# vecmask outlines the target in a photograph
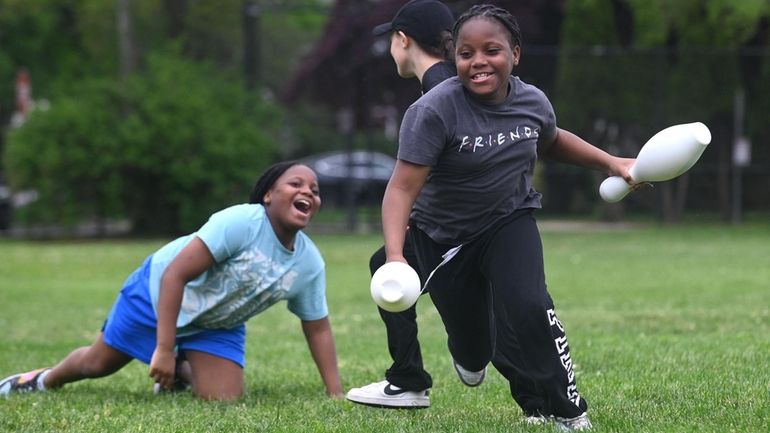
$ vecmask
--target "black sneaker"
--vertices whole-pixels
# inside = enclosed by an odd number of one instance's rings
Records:
[[[41,391],[43,390],[38,386],[38,380],[39,376],[51,368],[43,368],[27,372],[10,376],[0,381],[0,396],[8,397],[11,393],[25,393]]]

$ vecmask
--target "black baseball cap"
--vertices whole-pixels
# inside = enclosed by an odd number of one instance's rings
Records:
[[[411,0],[398,10],[392,21],[378,25],[373,30],[373,35],[378,36],[395,31],[401,31],[421,44],[431,47],[437,47],[440,42],[439,34],[443,31],[452,31],[455,20],[451,11],[445,4],[437,0]]]

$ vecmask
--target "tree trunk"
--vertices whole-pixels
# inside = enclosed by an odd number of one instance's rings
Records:
[[[164,3],[166,13],[168,34],[171,39],[175,39],[183,34],[185,27],[185,19],[187,8],[187,0],[165,0]]]
[[[117,26],[119,46],[120,72],[120,78],[125,81],[128,77],[136,71],[138,58],[135,45],[133,23],[131,12],[132,0],[117,0],[117,8],[116,12],[117,18]]]

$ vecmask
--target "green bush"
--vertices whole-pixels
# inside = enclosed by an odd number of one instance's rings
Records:
[[[35,189],[40,199],[16,216],[29,222],[70,225],[85,217],[116,217],[121,213],[120,186],[118,160],[121,143],[115,132],[120,122],[117,111],[108,109],[120,102],[111,83],[93,81],[84,84],[80,98],[61,98],[47,111],[34,111],[24,126],[11,132],[8,137],[4,159],[7,176],[14,189]]]
[[[24,126],[9,134],[4,161],[9,180],[15,189],[30,188],[38,191],[40,199],[22,214],[27,223],[72,224],[87,219],[128,218],[136,234],[177,234],[195,230],[211,212],[230,204],[245,201],[251,186],[261,171],[275,160],[278,150],[271,137],[276,136],[282,121],[280,111],[273,105],[243,91],[241,81],[222,76],[211,67],[182,60],[172,53],[149,55],[145,70],[123,83],[91,81],[83,83],[81,95],[53,100],[51,110],[35,112]]]

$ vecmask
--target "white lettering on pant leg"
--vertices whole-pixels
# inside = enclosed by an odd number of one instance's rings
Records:
[[[581,398],[578,392],[575,380],[574,365],[569,352],[569,348],[566,336],[567,335],[561,335],[553,339],[559,355],[561,364],[567,373],[568,385],[566,390],[568,399],[577,406],[579,406]],[[562,334],[565,332],[563,327],[553,309],[549,309],[547,312],[548,319],[551,326],[556,326]]]
[[[556,325],[559,329],[561,332],[565,332],[563,327],[561,323],[556,315],[554,310],[552,309],[548,309],[547,312],[549,322],[551,326]]]
[[[557,350],[560,355],[564,353],[564,352],[568,350],[568,345],[567,341],[566,336],[561,336],[563,337],[557,337],[554,341],[556,345]]]
[[[577,406],[579,406],[580,400],[581,398],[579,394],[577,389],[576,384],[572,383],[568,385],[567,390],[568,399],[572,402]]]
[[[574,377],[573,362],[569,353],[564,353],[566,354],[561,355],[560,359],[563,367],[564,367],[568,374],[568,378],[569,382],[574,382]]]

